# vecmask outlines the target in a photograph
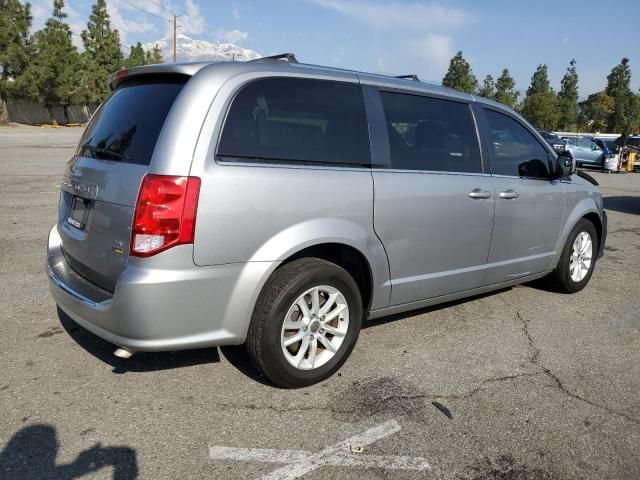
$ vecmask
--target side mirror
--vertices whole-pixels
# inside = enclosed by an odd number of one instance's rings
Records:
[[[573,156],[569,150],[565,150],[558,153],[556,164],[556,177],[558,178],[571,176],[576,170],[576,165]]]

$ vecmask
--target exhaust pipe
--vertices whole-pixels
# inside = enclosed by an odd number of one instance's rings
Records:
[[[130,358],[135,352],[134,350],[129,349],[125,347],[119,347],[119,348],[115,350],[113,354],[117,357],[119,358],[126,359]]]

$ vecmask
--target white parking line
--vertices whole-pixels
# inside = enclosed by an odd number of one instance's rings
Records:
[[[322,466],[330,466],[364,468],[374,468],[408,470],[431,470],[429,463],[421,457],[372,455],[358,455],[351,452],[351,446],[362,447],[398,432],[401,428],[395,420],[391,420],[324,449],[317,453],[299,450],[284,450],[214,446],[209,446],[209,457],[213,460],[228,460],[279,463],[288,464],[264,476],[262,480],[290,480],[298,478]]]

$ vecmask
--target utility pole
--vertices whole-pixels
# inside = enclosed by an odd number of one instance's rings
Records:
[[[176,46],[177,38],[176,40],[177,34],[176,35],[177,27],[177,17],[174,13],[173,18],[173,63],[176,63]]]

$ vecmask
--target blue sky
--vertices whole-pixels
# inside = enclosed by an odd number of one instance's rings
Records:
[[[159,17],[171,18],[172,12],[184,15],[179,18],[180,32],[191,37],[216,41],[229,41],[264,54],[293,51],[300,61],[384,73],[417,73],[422,79],[440,82],[450,59],[458,50],[462,50],[479,81],[488,73],[496,78],[504,67],[509,68],[523,96],[532,74],[539,63],[547,63],[553,87],[557,89],[569,61],[573,58],[577,60],[581,98],[604,88],[608,72],[624,56],[630,58],[633,75],[632,86],[637,93],[640,83],[640,39],[637,26],[640,15],[640,0],[614,0],[609,2],[541,0],[531,2],[495,0],[476,1],[464,0],[392,0],[255,0],[251,1],[189,0],[107,0],[113,23],[120,30],[125,44],[154,41],[170,35],[171,23]],[[80,44],[79,33],[85,27],[93,0],[66,0],[66,9],[76,42]],[[30,0],[33,5],[34,28],[40,28],[51,12],[52,0]]]

